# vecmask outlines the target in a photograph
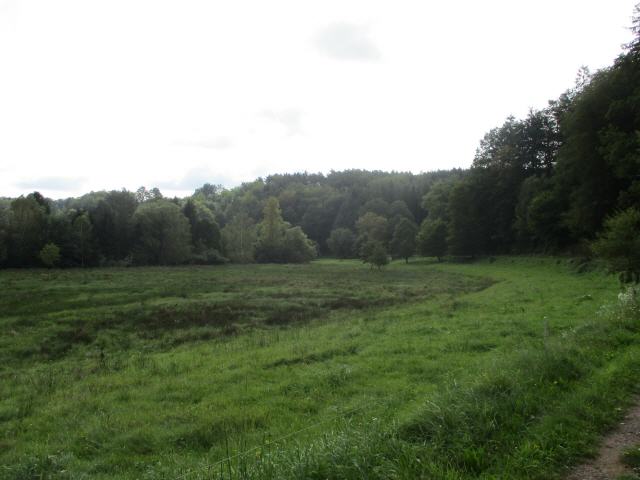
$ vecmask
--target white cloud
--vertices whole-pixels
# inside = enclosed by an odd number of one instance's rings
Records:
[[[182,140],[175,142],[177,145],[194,147],[198,147],[208,149],[222,150],[227,149],[233,146],[233,142],[231,138],[227,136],[219,136],[212,138],[203,138],[195,140]]]
[[[18,3],[17,0],[0,0],[0,15],[4,14],[8,14],[18,7]]]
[[[16,196],[37,189],[50,196],[79,195],[86,191],[155,185],[186,195],[205,182],[235,185],[269,173],[354,168],[421,171],[470,166],[477,143],[486,131],[502,123],[508,114],[525,115],[530,107],[541,107],[571,85],[581,64],[596,69],[610,64],[632,36],[627,29],[636,0],[553,0],[429,2],[368,0],[308,2],[291,0],[216,2],[196,0],[185,2],[130,1],[90,2],[83,0],[0,0],[0,170],[0,195]]]
[[[342,60],[349,60],[372,61],[378,60],[381,56],[379,49],[369,37],[369,33],[368,28],[347,23],[334,23],[320,30],[315,37],[315,45],[322,52],[330,57]]]
[[[39,177],[28,179],[24,179],[16,182],[15,186],[22,189],[62,192],[79,189],[86,182],[86,178],[80,177],[70,177],[48,176],[46,177]]]
[[[178,179],[168,179],[156,181],[153,185],[163,190],[167,190],[171,192],[179,192],[192,191],[200,187],[206,183],[217,185],[229,186],[234,184],[233,180],[222,174],[214,172],[208,166],[199,166],[189,170]]]
[[[277,123],[285,127],[287,136],[302,134],[301,121],[304,114],[300,109],[292,108],[287,108],[278,110],[268,109],[262,111],[260,115],[261,116]]]

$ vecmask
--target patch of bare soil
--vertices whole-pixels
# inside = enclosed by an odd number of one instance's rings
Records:
[[[640,444],[640,398],[636,399],[635,405],[627,414],[616,429],[605,437],[596,457],[592,460],[577,467],[573,471],[567,478],[567,480],[614,480],[619,476],[633,473],[621,460],[622,455],[625,450]]]

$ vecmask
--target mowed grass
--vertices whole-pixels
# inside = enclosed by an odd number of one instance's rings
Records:
[[[592,447],[597,434],[616,420],[635,386],[640,360],[636,323],[597,313],[602,305],[614,303],[619,288],[614,279],[597,272],[575,274],[565,261],[541,258],[500,260],[470,264],[394,263],[379,273],[352,261],[320,261],[300,266],[246,266],[114,269],[82,271],[3,271],[0,279],[0,478],[285,478],[550,478]]]

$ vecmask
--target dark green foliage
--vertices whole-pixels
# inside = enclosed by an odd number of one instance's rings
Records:
[[[377,214],[370,212],[368,212],[361,216],[356,223],[356,227],[358,234],[358,242],[361,244],[367,241],[376,241],[385,244],[388,238],[388,221],[383,217]]]
[[[417,238],[417,247],[420,254],[426,256],[436,256],[439,262],[443,256],[447,253],[447,225],[444,220],[439,219],[433,220],[429,219],[425,219],[421,225]]]
[[[296,206],[303,211],[300,222],[293,221],[285,217],[292,224],[301,226],[303,230],[319,247],[321,251],[326,252],[327,248],[326,242],[329,236],[337,214],[343,200],[343,195],[338,193],[327,187],[310,187],[306,188],[307,194],[302,196],[301,202]]]
[[[293,227],[286,229],[284,237],[283,248],[284,256],[283,260],[287,263],[302,263],[309,262],[317,256],[316,248],[314,244],[306,235],[300,227]]]
[[[255,250],[255,257],[258,262],[263,263],[279,263],[284,261],[284,236],[288,225],[283,219],[278,200],[274,197],[270,197],[267,201],[263,213],[263,220],[258,226],[258,235]]]
[[[552,167],[559,145],[559,135],[551,110],[531,111],[528,117],[524,120],[517,120],[513,117],[509,117],[501,127],[492,129],[481,141],[474,160],[474,166],[481,168],[497,168],[505,172],[505,181],[516,187],[525,175],[536,174],[550,171]]]
[[[258,226],[258,234],[255,249],[255,259],[261,263],[301,263],[314,259],[317,253],[315,245],[308,238],[300,227],[292,227],[283,220],[278,200],[274,197],[269,197],[263,212],[263,220]]]
[[[567,224],[574,238],[592,238],[599,229],[605,217],[613,212],[619,201],[633,186],[640,171],[640,164],[637,160],[640,145],[637,132],[640,128],[640,62],[632,52],[619,56],[614,65],[595,74],[576,96],[571,107],[562,119],[563,144],[559,152],[556,179],[559,187],[566,196],[569,207],[565,214]]]
[[[74,265],[74,248],[77,240],[75,237],[72,223],[75,215],[74,211],[57,211],[47,217],[47,222],[46,239],[47,243],[54,243],[60,248],[61,260],[57,265],[63,267]]]
[[[488,172],[479,171],[476,175],[467,177],[454,185],[450,194],[449,212],[451,219],[449,225],[449,234],[447,241],[451,253],[455,255],[465,255],[472,256],[482,253],[488,253],[492,250],[491,235],[492,213],[490,208],[492,196],[490,190],[492,186],[489,181],[490,177]]]
[[[554,190],[552,181],[549,177],[531,176],[524,181],[521,187],[518,201],[515,212],[516,216],[514,226],[516,232],[518,249],[522,251],[540,251],[545,252],[563,247],[568,234],[567,229],[563,226],[562,215],[562,201],[556,190]]]
[[[51,268],[58,264],[60,260],[60,250],[58,246],[52,243],[48,243],[41,249],[39,253],[39,257],[42,263],[47,267]]]
[[[367,212],[357,220],[356,224],[357,234],[355,248],[359,258],[366,262],[371,257],[374,246],[380,244],[384,249],[387,243],[389,226],[386,218],[371,212]]]
[[[513,227],[516,216],[515,209],[521,187],[526,178],[533,175],[550,175],[559,144],[558,128],[550,110],[530,112],[526,120],[519,121],[510,116],[500,128],[493,129],[481,141],[469,176],[466,180],[468,195],[466,202],[474,202],[475,206],[467,206],[466,218],[471,211],[476,223],[480,222],[487,231],[481,233],[479,228],[472,228],[479,245],[475,250],[484,253],[507,252],[514,243]],[[461,248],[457,233],[460,229],[460,219],[455,217],[461,212],[459,196],[452,201],[456,203],[450,212],[454,221],[452,247],[460,254],[472,253],[468,247]],[[482,210],[473,211],[474,207]]]
[[[414,216],[408,207],[406,203],[402,200],[394,200],[389,207],[389,217],[393,219],[397,217],[405,218],[411,221],[415,221]]]
[[[221,236],[219,227],[215,220],[211,211],[202,205],[190,199],[189,198],[181,210],[189,221],[191,229],[192,243],[196,251],[202,249],[221,249]]]
[[[594,252],[608,262],[611,271],[619,274],[622,283],[640,282],[640,211],[634,208],[630,208],[609,218],[605,221],[604,230],[593,244]]]
[[[257,237],[255,224],[251,218],[243,212],[242,212],[232,218],[230,222],[222,229],[222,240],[224,253],[232,262],[241,263],[248,263],[253,262],[255,245]]]
[[[435,183],[422,198],[422,207],[427,213],[428,218],[433,219],[441,219],[445,221],[449,221],[449,206],[450,200],[449,198],[453,184],[460,179],[458,174],[456,176],[448,180],[442,180]]]
[[[363,262],[369,264],[372,268],[377,267],[379,271],[381,268],[389,263],[388,252],[381,242],[374,240],[369,240],[361,247],[361,258]]]
[[[142,203],[148,201],[154,200],[158,200],[164,198],[160,191],[156,186],[149,191],[145,186],[141,186],[136,190],[135,194],[135,198],[138,203]]]
[[[8,266],[35,266],[38,262],[38,253],[46,241],[47,219],[48,211],[42,203],[37,200],[41,195],[31,194],[26,197],[19,197],[11,202],[9,218],[10,222],[8,244]]]
[[[368,213],[372,213],[382,217],[386,218],[390,217],[390,205],[384,200],[380,198],[375,198],[366,202],[363,206],[360,211],[360,215],[362,216]]]
[[[336,214],[333,225],[334,228],[342,228],[353,229],[358,218],[358,201],[352,191],[342,202]]]
[[[9,240],[9,209],[0,207],[0,266],[4,265],[7,260],[8,256]]]
[[[229,261],[218,249],[209,248],[205,248],[192,253],[190,257],[190,263],[201,265],[218,265],[223,264]]]
[[[178,264],[186,262],[191,254],[191,243],[190,224],[178,206],[168,200],[156,200],[143,203],[136,211],[133,220],[136,243],[134,251],[134,260],[136,264],[151,265],[157,265]]]
[[[338,228],[333,230],[327,242],[329,248],[332,254],[339,258],[345,259],[346,258],[354,258],[356,255],[356,238],[354,234],[351,230],[344,228]]]
[[[91,221],[89,215],[85,212],[77,215],[71,224],[73,239],[72,245],[73,251],[73,257],[76,265],[84,266],[88,263],[92,263],[95,255],[95,250],[93,238],[93,233]]]
[[[99,201],[96,207],[90,211],[90,218],[100,251],[107,260],[121,260],[130,255],[135,241],[133,229],[133,215],[138,205],[134,196],[131,192],[123,191],[113,191],[106,194],[104,199]]]
[[[192,257],[192,262],[200,264],[215,264],[224,263],[225,259],[220,252],[222,250],[220,229],[211,211],[205,206],[199,202],[189,199],[182,208],[182,212],[189,222],[191,235]]]
[[[404,258],[406,263],[408,263],[408,259],[415,254],[416,248],[416,237],[418,229],[414,222],[403,216],[395,228],[393,236],[390,245],[390,249],[393,255],[400,258]]]

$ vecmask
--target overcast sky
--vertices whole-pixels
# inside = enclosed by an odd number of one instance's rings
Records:
[[[480,137],[511,114],[524,117],[530,107],[540,108],[572,85],[581,64],[594,70],[609,65],[632,36],[629,30],[635,0],[348,1],[266,0],[191,1],[129,0],[0,0],[0,196],[16,196],[36,189],[53,198],[73,196],[92,190],[158,186],[165,194],[184,196],[206,182],[233,186],[272,173],[357,168],[420,172],[453,167],[469,167]]]

